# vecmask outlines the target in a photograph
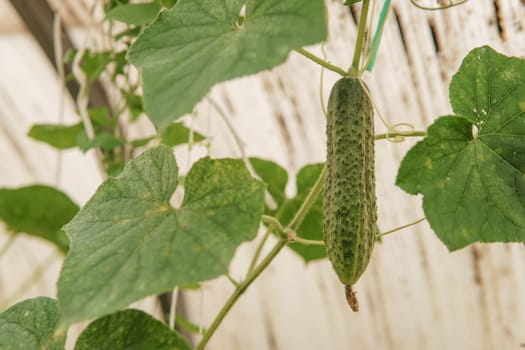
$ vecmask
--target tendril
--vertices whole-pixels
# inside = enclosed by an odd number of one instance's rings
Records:
[[[423,10],[432,11],[443,10],[457,6],[465,3],[469,0],[452,1],[454,0],[442,1],[437,1],[438,5],[433,7],[425,6],[419,4],[417,0],[410,0],[411,3],[416,7]],[[445,2],[445,4],[441,3]]]
[[[414,130],[415,132],[415,126],[412,124],[404,122],[400,123],[397,123],[390,126],[387,131],[387,136],[386,140],[394,143],[398,143],[403,142],[406,138],[404,134],[411,134]],[[405,127],[409,130],[400,130],[404,127]],[[390,135],[393,134],[395,135]]]

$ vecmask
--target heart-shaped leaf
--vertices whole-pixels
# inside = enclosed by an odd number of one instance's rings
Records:
[[[148,295],[165,292],[181,284],[190,284],[216,277],[227,272],[229,263],[238,245],[255,237],[264,206],[264,185],[250,176],[242,161],[230,159],[216,160],[205,158],[195,163],[185,179],[185,197],[180,209],[173,208],[169,202],[177,186],[177,166],[170,147],[162,145],[144,153],[130,162],[119,176],[106,180],[86,205],[70,223],[64,227],[71,240],[70,250],[65,260],[58,284],[58,301],[65,322],[69,323],[103,315],[116,311]]]
[[[525,242],[525,60],[513,57],[506,57],[485,46],[471,51],[465,58],[459,70],[452,80],[450,87],[450,98],[453,109],[457,115],[441,117],[429,128],[427,137],[410,150],[402,162],[397,179],[397,184],[406,191],[413,194],[422,193],[424,210],[431,227],[451,251],[475,242]]]

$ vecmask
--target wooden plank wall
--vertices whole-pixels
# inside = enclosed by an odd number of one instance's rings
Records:
[[[478,244],[450,254],[425,223],[387,237],[376,248],[369,268],[356,287],[362,308],[358,314],[350,312],[344,300],[342,287],[326,261],[306,265],[290,250],[284,251],[236,305],[209,345],[209,350],[370,349],[463,349],[518,349],[525,341],[525,250],[522,244]],[[389,123],[410,123],[417,129],[425,129],[437,116],[449,113],[447,85],[463,57],[471,48],[487,44],[504,53],[525,58],[525,3],[520,0],[472,0],[461,6],[444,11],[428,12],[417,9],[406,0],[394,0],[374,74],[364,76],[379,109]],[[9,33],[0,36],[0,187],[14,187],[37,182],[51,184],[57,184],[81,204],[87,200],[101,180],[92,157],[75,151],[63,153],[58,168],[56,152],[23,136],[34,122],[57,122],[61,100],[59,82],[37,46],[25,33]],[[289,169],[291,179],[304,164],[323,161],[325,148],[324,120],[319,101],[319,67],[297,54],[291,54],[286,64],[259,75],[235,80],[215,87],[210,95],[227,111],[232,123],[243,139],[247,154],[273,160]],[[44,278],[19,298],[41,295],[54,295],[60,259],[47,244],[20,237],[0,260],[0,306],[4,306],[40,262],[52,261]],[[410,196],[394,186],[397,168],[406,151],[418,140],[408,139],[400,144],[383,141],[377,143],[377,169],[380,228],[387,230],[422,217],[421,198]],[[349,66],[356,32],[351,14],[336,1],[327,1],[330,21],[330,37],[325,47],[329,60],[344,67]],[[203,284],[202,291],[185,292],[180,296],[189,319],[207,326],[233,288],[224,277]],[[239,156],[238,149],[223,122],[206,101],[197,107],[191,124],[199,131],[210,135],[212,156]],[[258,241],[241,246],[231,266],[231,274],[241,280]],[[194,148],[189,154],[185,147],[176,149],[176,156],[183,169],[208,151],[203,147]],[[336,76],[326,71],[322,89],[325,101]],[[71,103],[66,100],[65,121],[77,121]],[[377,133],[387,130],[376,117]],[[0,232],[0,248],[8,236]],[[308,48],[321,56],[320,46]],[[295,191],[293,184],[288,184],[289,195]]]

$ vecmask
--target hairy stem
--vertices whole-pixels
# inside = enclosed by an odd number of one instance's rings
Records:
[[[195,350],[203,350],[216,330],[239,298],[247,289],[252,283],[266,268],[273,260],[287,243],[287,239],[281,238],[270,252],[254,270],[248,274],[246,280],[242,281],[229,298],[224,305],[209,328],[207,329]]]
[[[295,232],[301,223],[303,219],[314,203],[321,191],[325,170],[323,167],[323,170],[304,201],[292,220],[284,230],[278,220],[270,216],[264,216],[263,220],[272,223],[270,224],[280,231],[281,236],[275,246],[261,262],[259,265],[249,272],[245,280],[239,283],[237,287],[219,312],[209,328],[204,334],[195,350],[203,350],[208,342],[233,306],[245,291],[253,282],[266,268],[286,245],[289,241],[287,236],[283,237],[281,233],[290,232]]]
[[[349,75],[341,68],[336,66],[313,54],[308,51],[301,48],[298,49],[295,49],[296,52],[302,55],[318,64],[327,69],[337,73],[343,76]]]

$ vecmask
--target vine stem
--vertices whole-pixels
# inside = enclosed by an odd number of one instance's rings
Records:
[[[359,22],[357,38],[355,48],[352,64],[349,70],[350,75],[357,76],[360,70],[359,65],[362,52],[366,28],[368,14],[370,2],[370,0],[363,0]]]
[[[324,167],[316,182],[308,194],[305,200],[302,204],[300,208],[292,220],[286,228],[285,233],[287,230],[296,231],[302,222],[305,216],[319,195],[322,189],[323,181],[324,176],[326,167]]]
[[[304,49],[300,48],[293,50],[300,54],[320,65],[325,68],[332,71],[344,76],[349,75],[342,68],[338,67],[319,57]]]
[[[86,50],[81,48],[75,55],[72,65],[72,72],[80,87],[76,100],[77,108],[87,136],[90,141],[94,139],[95,135],[94,127],[90,118],[88,109],[89,89],[87,76],[83,71],[81,65],[82,58]],[[104,156],[101,150],[97,146],[94,150],[99,172],[104,179],[107,175],[104,164]]]
[[[273,260],[287,243],[286,238],[281,238],[270,252],[253,271],[249,274],[245,280],[241,282],[226,302],[211,325],[206,331],[196,349],[197,350],[203,350],[208,342],[227,314],[239,298],[247,289],[252,283],[265,269]]]
[[[270,252],[265,257],[258,266],[249,272],[245,280],[239,283],[238,287],[234,291],[223,306],[208,329],[207,329],[195,350],[203,350],[217,329],[233,306],[241,296],[253,282],[266,268],[286,245],[289,241],[288,236],[281,236],[278,241]],[[321,192],[325,170],[323,167],[322,172],[299,209],[289,224],[280,233],[281,235],[285,232],[295,232]],[[279,224],[272,224],[279,232],[283,227]],[[272,221],[272,217],[266,216],[262,219]]]
[[[258,246],[257,245],[256,251],[251,261],[248,269],[248,273],[252,271],[255,267],[260,256],[262,252],[262,250],[266,242],[270,236],[271,235],[272,227],[268,228],[266,232]]]

